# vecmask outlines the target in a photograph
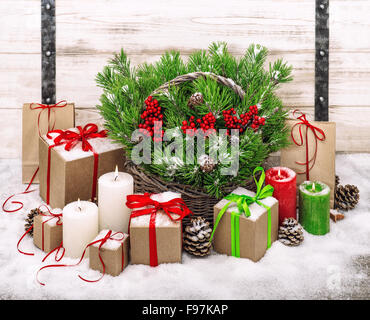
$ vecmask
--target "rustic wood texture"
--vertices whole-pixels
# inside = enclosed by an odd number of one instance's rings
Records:
[[[186,56],[195,49],[204,49],[213,41],[226,41],[232,53],[239,56],[252,41],[267,46],[271,52],[271,59],[282,56],[294,67],[294,81],[282,87],[279,92],[285,104],[292,108],[300,108],[313,116],[314,97],[315,31],[315,0],[253,0],[247,1],[231,0],[227,2],[216,0],[195,1],[143,0],[139,2],[115,0],[93,0],[89,1],[57,0],[56,5],[56,101],[63,99],[76,103],[77,112],[76,123],[100,119],[95,110],[101,91],[95,84],[95,76],[103,67],[109,58],[122,47],[127,51],[133,64],[156,61],[165,50],[176,49]],[[366,123],[370,118],[370,39],[369,0],[330,0],[330,26],[329,120],[337,122],[337,151],[370,152],[370,128]],[[24,102],[37,102],[41,100],[41,9],[39,0],[1,0],[0,5],[2,20],[2,31],[0,37],[0,125],[6,137],[0,142],[0,158],[20,157],[21,131],[21,107]]]

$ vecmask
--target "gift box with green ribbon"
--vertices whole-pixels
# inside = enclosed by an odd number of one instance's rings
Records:
[[[262,258],[266,251],[277,238],[278,232],[278,200],[272,197],[273,189],[272,185],[263,186],[265,178],[264,168],[258,167],[254,170],[253,176],[257,186],[257,192],[255,193],[240,186],[214,206],[214,228],[212,234],[214,248],[217,252],[237,257],[248,258],[256,262]],[[256,173],[261,170],[261,174],[257,182]]]

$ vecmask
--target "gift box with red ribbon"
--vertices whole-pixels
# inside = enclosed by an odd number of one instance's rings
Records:
[[[33,241],[35,246],[39,248],[45,252],[49,252],[61,245],[62,241],[62,213],[54,213],[49,210],[45,211],[41,211],[41,213],[34,217],[33,228]]]
[[[45,134],[50,130],[59,129],[67,129],[74,126],[75,124],[74,103],[68,103],[64,100],[57,103],[48,105],[36,103],[27,103],[23,105],[22,114],[22,182],[27,183],[31,181],[34,183],[39,183],[39,178],[36,171],[39,165],[38,140],[40,135]]]
[[[152,266],[156,266],[162,263],[174,263],[182,261],[182,219],[186,216],[192,213],[183,200],[180,193],[168,192],[157,194],[131,195],[127,196],[127,201],[126,205],[133,210],[131,214],[129,224],[131,263],[136,264],[144,264]]]
[[[89,265],[91,269],[98,270],[103,274],[107,273],[113,276],[118,276],[128,264],[129,260],[129,238],[128,234],[120,232],[115,232],[111,230],[103,229],[92,242],[93,244],[89,246]]]
[[[298,110],[294,110],[293,115],[294,119],[287,120],[286,124],[290,134],[291,145],[281,150],[281,166],[287,167],[295,171],[297,175],[296,180],[298,186],[305,181],[320,181],[328,185],[331,190],[331,198],[330,202],[332,209],[334,205],[335,173],[336,131],[336,123],[324,121],[309,121],[306,115]]]
[[[39,139],[39,167],[40,195],[43,200],[52,207],[58,207],[63,208],[66,204],[79,199],[84,200],[95,200],[97,192],[97,181],[98,177],[105,173],[113,171],[117,165],[119,169],[123,170],[124,166],[124,152],[122,147],[112,142],[107,136],[106,130],[99,130],[97,124],[88,124],[83,127],[79,126],[68,130],[54,130],[50,131]]]

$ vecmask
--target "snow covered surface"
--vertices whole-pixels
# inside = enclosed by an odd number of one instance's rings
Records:
[[[66,161],[71,161],[82,158],[93,156],[93,151],[82,151],[82,142],[80,141],[69,151],[65,150],[65,145],[56,146],[52,149],[56,150]],[[112,142],[109,138],[95,138],[93,139],[88,139],[88,141],[95,151],[99,154],[121,148],[121,146]],[[44,134],[43,139],[50,145],[54,144],[53,140],[48,138]],[[78,132],[78,128],[71,128],[70,131]],[[54,138],[59,134],[51,133],[52,138]]]
[[[37,191],[27,195],[18,196],[17,199],[24,202],[24,209],[16,213],[0,213],[0,299],[188,299],[286,299],[369,298],[370,242],[370,154],[338,155],[336,167],[342,184],[351,183],[359,186],[361,199],[356,209],[345,214],[345,219],[336,223],[330,222],[331,232],[324,236],[315,236],[304,233],[305,239],[302,245],[297,247],[288,247],[276,241],[258,263],[214,253],[206,258],[194,258],[183,252],[183,264],[162,264],[155,268],[142,265],[130,265],[117,277],[106,275],[98,283],[86,283],[78,278],[78,273],[89,278],[99,277],[99,272],[88,268],[88,259],[84,260],[79,266],[67,268],[51,268],[40,271],[39,278],[47,284],[41,287],[34,279],[39,268],[47,263],[55,263],[50,257],[45,263],[40,263],[45,254],[33,246],[32,239],[27,236],[21,244],[23,251],[34,252],[35,256],[26,256],[18,253],[16,245],[24,230],[24,219],[28,211],[39,206],[41,201]],[[21,160],[0,160],[0,176],[2,182],[0,194],[1,204],[10,194],[23,191],[26,186],[21,184]],[[78,260],[63,258],[64,263],[71,264]]]

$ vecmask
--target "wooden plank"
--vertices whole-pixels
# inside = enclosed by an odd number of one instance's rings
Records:
[[[361,115],[362,119],[370,119],[370,108],[366,107],[332,107],[330,110],[330,120],[337,122],[337,151],[343,152],[370,152],[369,128],[365,121],[359,121],[353,117],[349,117],[348,114],[357,114]],[[0,109],[0,127],[2,128],[3,138],[0,142],[0,158],[19,158],[21,153],[21,109],[9,108],[11,109]],[[84,125],[90,122],[97,123],[103,125],[103,120],[97,110],[93,108],[91,109],[76,109],[76,125]],[[309,120],[314,120],[314,109],[313,108],[302,108],[301,110],[307,114]]]
[[[330,30],[329,61],[330,65],[329,92],[329,101],[331,105],[340,106],[370,106],[370,92],[369,88],[370,80],[370,22],[369,18],[370,12],[370,1],[362,0],[330,0],[330,11],[329,26]]]
[[[35,54],[0,54],[0,80],[0,108],[21,108],[24,102],[40,102],[41,96],[41,60],[40,53]]]
[[[1,54],[5,53],[8,54],[10,53],[15,54],[29,53],[38,54],[40,51],[40,27],[41,25],[40,0],[1,0],[0,3],[1,21],[0,44],[0,59],[2,60]]]
[[[111,55],[77,55],[57,56],[57,63],[58,69],[56,77],[57,89],[57,100],[63,99],[76,102],[77,106],[82,107],[92,107],[99,103],[99,100],[102,90],[96,86],[95,77],[97,73],[101,71],[106,64]],[[293,53],[285,53],[283,57],[293,65],[303,65],[294,69],[294,80],[293,82],[282,85],[278,92],[279,95],[287,106],[294,106],[305,107],[312,106],[314,102],[314,53],[302,54],[298,56]],[[159,61],[160,55],[130,55],[131,62],[135,65],[146,61],[149,62]],[[269,60],[277,59],[281,55],[270,55]]]

